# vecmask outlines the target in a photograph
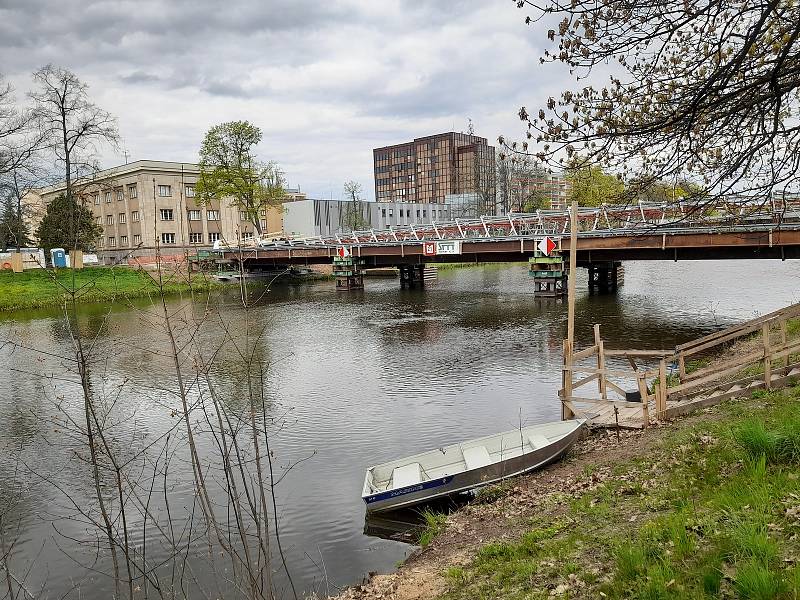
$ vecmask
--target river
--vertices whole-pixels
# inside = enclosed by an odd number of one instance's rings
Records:
[[[536,298],[525,265],[487,266],[441,270],[437,283],[424,290],[400,290],[397,279],[368,278],[363,293],[337,293],[331,282],[274,286],[250,313],[249,331],[264,330],[258,357],[269,366],[264,387],[282,426],[272,439],[277,469],[294,465],[277,487],[278,513],[287,563],[299,591],[326,594],[362,580],[369,571],[388,571],[412,550],[410,545],[365,535],[361,487],[366,466],[464,439],[560,417],[556,395],[567,310],[564,301]],[[80,422],[80,392],[67,360],[73,345],[62,315],[56,310],[17,313],[0,317],[0,339],[19,343],[0,347],[0,447],[5,455],[0,470],[0,515],[17,536],[13,566],[32,590],[45,589],[49,597],[108,598],[110,582],[90,569],[108,559],[77,543],[92,536],[80,509],[93,498],[81,447],[62,420],[66,414]],[[616,294],[589,295],[584,271],[579,271],[576,322],[577,346],[591,343],[593,323],[600,323],[607,347],[667,348],[713,330],[798,301],[799,263],[759,261],[626,263],[625,283]],[[113,433],[121,453],[162,438],[178,419],[172,359],[164,353],[168,342],[155,309],[145,301],[128,306],[81,306],[79,324],[93,345],[95,386],[104,401],[120,414]],[[224,326],[243,334],[243,312],[234,294],[213,297],[201,343],[208,348],[225,338]],[[236,404],[243,394],[239,367],[228,350],[218,357],[212,380],[224,401]],[[193,495],[189,466],[178,455],[172,469],[187,476],[170,484],[174,512],[190,511]],[[202,314],[207,305],[180,297],[169,301],[170,312]],[[201,559],[196,558],[196,579],[210,588]],[[210,440],[201,443],[200,454],[213,454]],[[165,549],[158,545],[149,550],[152,561]]]

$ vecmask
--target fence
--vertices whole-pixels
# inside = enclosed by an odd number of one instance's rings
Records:
[[[770,389],[784,384],[796,376],[800,379],[800,337],[793,337],[793,319],[800,317],[800,304],[796,304],[678,346],[673,350],[630,350],[605,348],[598,325],[594,325],[594,345],[576,352],[571,352],[568,343],[564,344],[563,384],[559,394],[562,400],[564,417],[584,416],[594,424],[604,426],[647,427],[653,417],[657,420],[666,419],[740,395],[750,394],[755,389]],[[610,360],[627,362],[627,366],[611,368],[606,364]],[[598,385],[595,393],[587,392],[585,388],[594,382]],[[734,344],[739,344],[737,351],[725,356]],[[582,388],[581,394],[576,395],[575,391]]]

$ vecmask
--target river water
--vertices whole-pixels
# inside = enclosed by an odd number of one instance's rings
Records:
[[[489,266],[441,270],[437,283],[424,290],[400,290],[396,279],[368,278],[363,293],[337,293],[331,282],[272,287],[251,313],[247,326],[235,294],[214,295],[209,305],[183,298],[169,300],[172,313],[209,314],[200,345],[210,348],[233,329],[264,330],[258,358],[269,366],[264,385],[282,426],[272,440],[278,469],[295,464],[277,487],[278,513],[286,558],[298,591],[325,594],[360,581],[370,571],[388,571],[412,549],[409,545],[365,535],[361,487],[366,466],[468,438],[560,417],[557,392],[562,341],[566,328],[566,303],[536,298],[525,265]],[[15,527],[5,541],[17,537],[13,566],[31,589],[44,588],[50,597],[79,597],[91,600],[109,597],[109,579],[91,570],[108,558],[77,544],[92,535],[79,509],[93,497],[80,443],[63,423],[65,414],[80,422],[80,392],[67,359],[72,343],[63,318],[56,310],[8,314],[0,319],[0,339],[18,342],[0,347],[0,449],[5,455],[0,467],[0,516]],[[798,301],[800,263],[733,261],[727,262],[626,263],[625,283],[616,294],[589,295],[584,271],[579,272],[576,323],[577,346],[591,343],[593,323],[600,323],[607,348],[667,348],[713,330]],[[145,301],[129,306],[87,306],[80,308],[79,325],[93,344],[95,384],[105,402],[124,415],[114,429],[120,453],[162,437],[175,423],[174,368],[156,310]],[[236,404],[242,393],[240,368],[227,350],[219,355],[212,379],[223,400]],[[172,469],[189,475],[170,486],[175,514],[192,508],[191,468],[178,456]],[[196,577],[203,582],[203,561],[197,557]],[[199,452],[212,454],[211,442],[205,441]],[[149,549],[153,561],[162,549]]]

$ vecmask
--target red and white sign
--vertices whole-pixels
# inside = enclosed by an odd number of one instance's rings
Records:
[[[341,258],[345,258],[351,256],[351,252],[349,248],[342,246],[337,248],[337,255]]]
[[[546,256],[550,255],[556,247],[555,242],[548,237],[544,237],[538,244],[537,248]]]
[[[423,242],[423,255],[427,256],[448,255],[457,255],[461,254],[461,240],[453,240],[451,241],[445,241]]]

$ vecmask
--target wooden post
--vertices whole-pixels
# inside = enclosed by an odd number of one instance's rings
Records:
[[[573,374],[571,370],[573,365],[571,348],[569,344],[568,340],[564,340],[563,350],[564,356],[563,364],[565,368],[562,372],[562,389],[563,393],[562,402],[562,420],[570,420],[575,416],[570,407],[566,405],[565,401],[571,401],[572,397],[572,378]]]
[[[649,426],[649,396],[645,377],[643,373],[637,373],[637,381],[640,393],[642,404],[642,411],[643,427],[646,428]]]
[[[661,419],[666,411],[667,387],[666,358],[661,358],[659,365],[659,393],[657,397],[657,406],[656,408],[657,418]]]
[[[771,389],[771,358],[770,335],[770,324],[767,322],[762,325],[762,331],[764,354],[764,377],[765,389],[767,390]]]
[[[787,323],[785,318],[782,318],[780,322],[781,338],[781,351],[786,350],[787,338]],[[783,366],[788,368],[789,360],[789,353],[783,359]]]
[[[570,219],[570,257],[569,261],[570,269],[568,275],[568,330],[564,348],[564,366],[572,367],[572,356],[574,348],[575,308],[575,290],[577,238],[577,202],[573,201]],[[563,386],[565,397],[571,399],[572,387],[572,371],[565,371],[564,386]],[[562,402],[562,419],[569,419],[574,416],[571,410]]]
[[[577,215],[578,205],[576,201],[573,201],[570,217],[570,251],[569,262],[568,285],[568,335],[567,337],[571,350],[574,349],[575,308],[575,297],[577,258]]]
[[[597,347],[597,369],[599,370],[598,387],[602,399],[607,399],[607,393],[606,376],[603,371],[605,368],[605,362],[603,342],[600,336],[600,324],[594,324],[594,336],[595,344]]]
[[[679,352],[678,357],[679,376],[681,383],[683,383],[687,375],[686,371],[685,360],[683,352]]]

